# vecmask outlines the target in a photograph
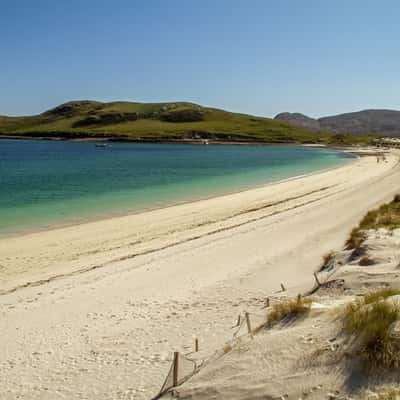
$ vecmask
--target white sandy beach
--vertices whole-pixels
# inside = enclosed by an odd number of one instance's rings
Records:
[[[211,353],[231,337],[230,329],[237,315],[244,310],[259,310],[266,296],[279,290],[281,281],[290,291],[299,292],[312,285],[314,271],[327,251],[341,248],[348,232],[369,209],[388,200],[399,191],[400,170],[398,153],[387,155],[387,162],[377,163],[374,156],[363,157],[344,167],[239,193],[138,214],[0,240],[0,298],[2,322],[0,329],[0,381],[3,399],[147,399],[156,394],[164,380],[174,350],[188,351],[193,345],[193,336],[199,337],[202,351]]]

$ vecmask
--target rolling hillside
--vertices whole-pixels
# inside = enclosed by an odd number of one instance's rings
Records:
[[[307,129],[290,125],[284,121],[280,121],[243,114],[233,113],[218,109],[205,107],[191,103],[184,102],[164,103],[151,103],[117,102],[105,103],[93,101],[73,101],[60,105],[36,116],[16,117],[0,116],[0,135],[6,135],[36,137],[52,137],[72,139],[87,138],[104,138],[120,140],[160,141],[171,140],[195,140],[208,139],[224,141],[248,141],[276,143],[336,142],[338,138],[333,135],[313,132]],[[353,138],[342,136],[339,141],[353,141]]]

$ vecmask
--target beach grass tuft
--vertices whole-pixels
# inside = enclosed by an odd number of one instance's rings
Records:
[[[366,255],[360,259],[359,264],[361,266],[370,266],[375,264],[375,262],[370,256]]]
[[[299,295],[296,299],[292,299],[280,302],[273,305],[271,311],[268,315],[267,320],[267,324],[272,325],[276,323],[284,320],[288,321],[308,313],[311,307],[312,299],[310,298],[305,298]]]
[[[323,264],[326,265],[333,259],[334,259],[335,256],[335,252],[333,251],[331,251],[329,252],[323,256]]]
[[[353,228],[345,244],[347,250],[358,250],[360,249],[362,244],[366,239],[366,235],[358,226],[357,228]]]
[[[389,288],[382,288],[384,289],[374,290],[376,291],[371,291],[364,295],[363,298],[364,304],[371,304],[378,301],[386,299],[393,296],[398,295],[400,294],[400,290],[399,289]]]
[[[364,217],[358,226],[352,230],[345,244],[346,249],[350,250],[354,250],[354,255],[361,255],[361,247],[367,237],[365,231],[371,229],[376,229],[385,228],[391,230],[398,228],[400,228],[400,194],[397,194],[394,198],[392,202],[383,205],[377,209],[369,211]]]
[[[368,293],[361,299],[359,299],[347,305],[342,312],[342,319],[344,331],[353,338],[357,353],[365,359],[368,367],[396,367],[400,366],[399,340],[391,336],[391,325],[400,319],[400,305],[393,302],[388,301],[388,297],[399,294],[400,290],[390,289],[382,289],[377,291]]]
[[[331,266],[331,265],[335,259],[336,255],[336,251],[335,253],[332,249],[331,251],[327,253],[323,256],[321,268],[320,266],[319,271],[320,272],[326,269]]]
[[[362,397],[360,397],[364,400],[399,400],[400,398],[400,386],[385,386],[387,387],[382,387],[377,390],[375,388],[373,392],[369,391],[371,390],[366,391]]]

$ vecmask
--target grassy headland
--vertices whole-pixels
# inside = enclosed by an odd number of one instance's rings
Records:
[[[0,116],[0,135],[59,138],[69,139],[92,138],[103,138],[121,140],[154,141],[193,140],[209,139],[216,141],[282,143],[302,143],[345,144],[366,143],[370,141],[372,137],[364,136],[340,135],[328,133],[318,133],[291,126],[285,122],[244,114],[228,112],[220,109],[210,108],[187,102],[159,103],[116,102],[106,103],[91,101],[73,101],[58,106],[39,115],[18,117]]]

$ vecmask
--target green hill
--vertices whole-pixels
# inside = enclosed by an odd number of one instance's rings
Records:
[[[72,139],[85,138],[105,138],[123,140],[157,141],[172,140],[196,140],[207,139],[225,141],[247,141],[275,143],[302,143],[331,142],[336,140],[332,134],[311,132],[306,129],[292,126],[285,122],[243,114],[233,113],[218,109],[205,107],[188,102],[155,103],[117,102],[105,103],[93,101],[70,101],[36,116],[16,117],[0,116],[0,135],[24,136],[33,137],[56,137]],[[353,138],[341,135],[339,141],[352,142]]]

